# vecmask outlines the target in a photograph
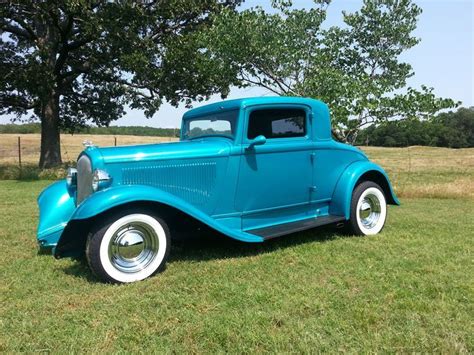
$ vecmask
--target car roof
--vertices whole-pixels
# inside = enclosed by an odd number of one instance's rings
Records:
[[[321,108],[321,106],[328,107],[322,101],[310,98],[285,96],[265,96],[261,97],[254,97],[226,100],[219,102],[206,105],[189,110],[184,114],[183,119],[190,117],[200,116],[218,111],[224,111],[244,108],[250,106],[272,104],[302,104],[310,106],[314,109]]]

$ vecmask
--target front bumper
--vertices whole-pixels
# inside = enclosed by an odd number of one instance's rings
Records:
[[[37,238],[40,250],[46,250],[53,249],[57,244],[65,228],[76,208],[74,200],[74,191],[67,188],[66,180],[60,180],[47,187],[38,197],[39,212],[39,219],[37,233]]]

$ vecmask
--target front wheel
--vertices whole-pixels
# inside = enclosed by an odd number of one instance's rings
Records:
[[[353,191],[351,203],[350,218],[348,225],[352,233],[356,235],[373,235],[379,233],[384,227],[387,214],[387,206],[385,197],[383,192],[379,185],[371,181],[365,181],[358,185]]]
[[[90,268],[98,277],[107,282],[118,283],[126,283],[143,280],[163,269],[170,250],[170,239],[168,227],[162,219],[147,211],[137,210],[135,211],[124,211],[113,214],[97,225],[89,236],[86,249],[86,254]]]

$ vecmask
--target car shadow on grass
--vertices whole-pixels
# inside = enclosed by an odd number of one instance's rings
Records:
[[[247,243],[234,240],[222,234],[212,231],[207,231],[201,235],[173,240],[168,263],[184,261],[195,261],[199,262],[223,259],[242,258],[270,253],[280,249],[283,249],[309,243],[323,243],[330,242],[337,239],[349,237],[340,230],[332,226],[325,226],[305,231],[299,232],[276,238],[260,243]],[[84,256],[83,258],[78,258],[63,269],[66,274],[75,277],[82,278],[89,282],[96,283],[100,281],[91,271]]]
[[[238,241],[216,232],[211,232],[199,237],[185,240],[177,240],[173,241],[170,256],[168,260],[169,264],[175,261],[200,261],[246,257],[260,255],[273,252],[277,250],[308,243],[320,243],[329,242],[333,240],[346,237],[342,231],[332,226],[325,226],[301,232],[294,233],[280,237],[268,240],[262,243],[247,243]]]
[[[74,258],[74,262],[66,266],[63,270],[67,275],[84,279],[88,282],[92,283],[96,283],[100,282],[100,279],[96,277],[94,273],[90,269],[85,256],[79,258]]]

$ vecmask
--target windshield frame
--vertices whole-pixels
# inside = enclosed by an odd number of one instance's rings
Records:
[[[225,138],[230,140],[235,141],[238,135],[239,124],[240,120],[240,109],[228,109],[230,110],[225,110],[210,112],[204,114],[183,118],[181,130],[181,135],[180,140],[187,140],[189,141],[204,138]],[[194,121],[204,121],[208,120],[212,117],[221,115],[230,114],[230,112],[234,114],[232,118],[228,120],[222,119],[222,121],[226,121],[230,122],[231,128],[231,134],[229,135],[222,133],[218,133],[214,134],[210,133],[204,133],[200,135],[188,137],[190,123]]]

